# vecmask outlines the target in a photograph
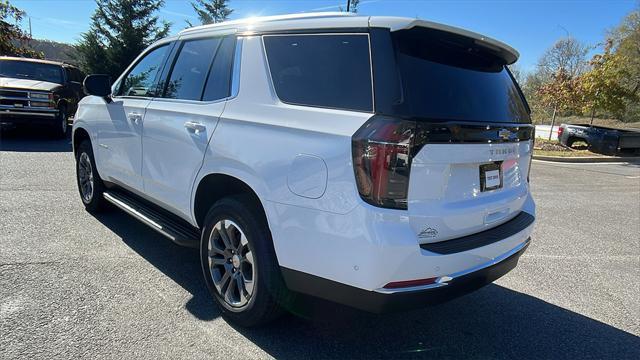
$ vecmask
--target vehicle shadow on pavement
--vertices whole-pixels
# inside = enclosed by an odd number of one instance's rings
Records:
[[[46,129],[30,128],[17,128],[15,129],[0,129],[0,151],[25,152],[72,152],[72,147],[69,132],[64,139],[58,139],[54,138],[48,133]]]
[[[233,328],[273,357],[282,359],[318,358],[516,358],[640,358],[640,338],[601,322],[525,294],[492,284],[478,291],[448,303],[412,312],[382,315],[369,314],[320,300],[302,299],[288,309],[299,316],[286,316],[265,327],[253,329]],[[123,239],[124,243],[190,293],[192,297],[185,308],[202,322],[221,316],[203,283],[197,250],[179,247],[124,213],[116,210],[100,215],[96,218]]]
[[[169,240],[132,217],[115,208],[109,211],[95,215],[98,220],[120,237],[124,243],[155,267],[169,277],[192,295],[191,299],[186,305],[186,309],[200,320],[211,320],[219,317],[220,313],[209,293],[202,278],[202,272],[199,261],[199,250],[176,245]]]

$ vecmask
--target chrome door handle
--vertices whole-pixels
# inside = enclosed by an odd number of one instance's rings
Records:
[[[134,112],[130,112],[127,116],[128,119],[136,124],[138,124],[142,119],[142,115],[138,113]]]
[[[189,122],[184,123],[184,127],[188,130],[192,131],[196,133],[204,132],[206,130],[206,126],[205,125],[201,123],[193,122],[189,121]]]

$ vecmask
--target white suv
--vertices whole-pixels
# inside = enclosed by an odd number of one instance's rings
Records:
[[[464,30],[410,18],[350,16],[333,12],[248,19],[192,28],[153,44],[111,85],[107,76],[93,75],[84,80],[86,93],[75,116],[73,140],[81,198],[88,211],[98,211],[110,202],[179,244],[200,248],[203,278],[226,318],[247,327],[275,318],[297,292],[375,312],[412,308],[440,302],[481,287],[512,270],[529,243],[536,212],[528,181],[532,150],[532,130],[527,103],[506,66],[517,61],[518,52],[503,43]]]

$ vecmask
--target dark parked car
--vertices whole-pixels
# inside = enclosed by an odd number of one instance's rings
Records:
[[[64,137],[67,132],[69,114],[75,113],[79,101],[84,96],[82,85],[84,75],[78,68],[65,63],[42,60],[0,56],[0,125],[43,125],[48,127],[55,136]]]
[[[617,129],[585,124],[562,124],[558,130],[558,139],[561,144],[571,147],[575,142],[582,141],[586,143],[590,151],[607,155],[631,154],[640,152],[640,130],[622,129]]]

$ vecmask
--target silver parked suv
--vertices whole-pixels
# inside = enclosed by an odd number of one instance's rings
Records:
[[[109,204],[119,207],[178,244],[199,248],[205,282],[226,318],[247,327],[274,319],[297,292],[375,312],[412,308],[440,302],[484,286],[510,271],[529,244],[536,212],[528,181],[532,148],[532,130],[527,103],[507,67],[518,59],[517,51],[502,43],[465,30],[410,18],[353,16],[340,13],[320,13],[248,19],[192,28],[153,44],[111,85],[107,76],[93,75],[84,80],[85,89],[90,95],[82,100],[75,118],[73,140],[81,199],[89,212],[99,211]]]

